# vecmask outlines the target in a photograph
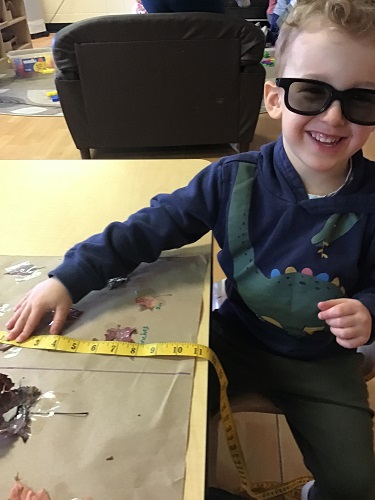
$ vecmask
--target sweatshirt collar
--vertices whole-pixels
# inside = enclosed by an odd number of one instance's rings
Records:
[[[302,181],[299,175],[288,158],[283,145],[282,134],[277,141],[261,147],[261,156],[265,166],[270,165],[270,169],[261,167],[261,175],[266,186],[276,196],[292,203],[296,203],[309,212],[322,213],[335,211],[344,213],[361,211],[366,213],[375,213],[375,164],[364,158],[361,150],[355,153],[351,159],[352,165],[351,181],[342,186],[335,196],[313,199],[309,199]]]

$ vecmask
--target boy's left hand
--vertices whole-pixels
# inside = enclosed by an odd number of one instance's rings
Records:
[[[342,298],[330,300],[318,303],[319,313],[318,318],[325,321],[330,328],[332,334],[336,336],[337,343],[346,348],[356,348],[367,343],[371,335],[372,327],[372,317],[368,309],[359,301],[355,299]]]

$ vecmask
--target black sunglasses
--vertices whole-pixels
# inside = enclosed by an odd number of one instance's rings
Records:
[[[375,125],[375,90],[359,88],[353,88],[342,91],[338,90],[326,83],[318,80],[291,78],[276,78],[276,85],[285,91],[284,98],[285,104],[288,109],[293,112],[301,115],[312,116],[317,115],[328,109],[336,99],[340,102],[343,115],[348,120],[356,124],[368,126]]]

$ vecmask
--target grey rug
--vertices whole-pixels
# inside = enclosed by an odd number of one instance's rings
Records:
[[[14,71],[6,70],[0,73],[0,114],[16,115],[21,116],[63,116],[60,104],[59,102],[52,102],[51,97],[47,96],[47,92],[55,91],[54,74],[50,75],[41,75],[40,77],[22,78],[18,78],[14,76]]]

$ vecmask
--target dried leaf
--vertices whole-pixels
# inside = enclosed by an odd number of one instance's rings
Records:
[[[14,385],[14,384],[10,378],[9,376],[0,373],[0,393],[2,393],[6,391],[9,391]]]
[[[138,333],[135,327],[127,327],[121,328],[121,325],[118,325],[117,328],[112,328],[107,330],[107,334],[106,332],[105,335],[106,340],[111,341],[117,340],[118,341],[135,343],[135,341],[130,337],[134,334]]]
[[[0,382],[2,389],[0,395],[0,435],[10,436],[11,435],[19,435],[25,443],[30,435],[30,423],[29,410],[37,401],[41,394],[38,388],[31,386],[22,386],[16,389],[12,388],[14,385],[10,378],[4,374],[0,374]],[[11,418],[7,419],[4,417],[11,410],[15,411]]]
[[[157,306],[159,302],[158,298],[150,295],[144,295],[146,296],[139,297],[135,299],[135,303],[139,304],[144,311],[145,309],[152,310]]]
[[[15,281],[18,282],[29,280],[37,277],[41,275],[40,269],[44,267],[37,267],[29,261],[26,261],[7,268],[5,268],[5,274],[16,276]]]

